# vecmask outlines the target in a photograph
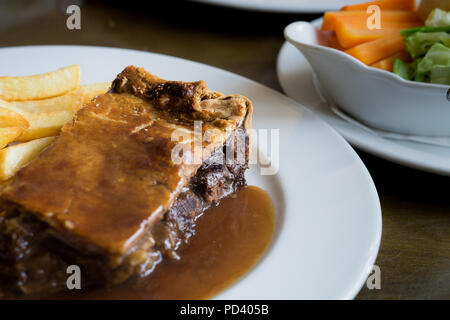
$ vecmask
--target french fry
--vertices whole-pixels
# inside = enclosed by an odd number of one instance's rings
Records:
[[[84,89],[81,87],[67,93],[63,95],[51,98],[38,100],[16,101],[10,101],[8,104],[12,110],[18,110],[22,112],[31,113],[38,113],[51,112],[65,110],[76,110],[80,109],[83,104],[84,100]]]
[[[11,146],[4,149],[0,150],[0,181],[6,180],[17,174],[15,173],[34,159],[48,146],[54,141],[56,137],[47,137],[45,138],[38,139],[24,143]]]
[[[26,112],[11,104],[11,103],[0,100],[0,108],[4,108],[18,113],[26,120],[29,125],[22,133],[22,134],[15,139],[14,142],[23,142],[44,137],[46,137],[58,135],[61,128],[64,124],[72,119],[77,110],[60,110],[51,112],[31,113]]]
[[[21,115],[23,115],[24,112],[17,108],[11,105],[10,102],[5,101],[0,99],[0,108],[2,108],[10,110],[20,114]]]
[[[109,81],[104,83],[97,83],[88,85],[84,85],[63,95],[46,99],[37,100],[15,101],[9,101],[10,110],[14,110],[29,113],[38,113],[51,112],[65,110],[79,110],[84,104],[89,102],[95,97],[106,92],[110,88],[111,84]]]
[[[83,85],[82,87],[84,91],[84,99],[83,103],[85,104],[89,102],[94,98],[99,95],[107,92],[111,86],[111,82],[105,82],[103,83],[96,83],[87,85]]]
[[[28,127],[28,123],[24,117],[20,114],[14,111],[10,110],[9,109],[0,107],[0,128],[13,127],[22,127],[26,129]]]
[[[32,140],[44,137],[55,136],[59,134],[60,130],[64,124],[71,120],[76,112],[76,110],[62,110],[58,111],[44,113],[32,113],[24,114],[24,118],[28,121],[29,127],[14,141],[19,142],[23,142]]]
[[[20,136],[24,130],[23,128],[15,127],[9,127],[5,128],[0,128],[0,150],[7,146],[10,142],[12,142]]]
[[[78,65],[74,65],[62,68],[55,71],[36,75],[21,77],[12,77],[6,76],[0,77],[0,99],[11,101],[18,101],[42,99],[48,98],[64,94],[76,88],[80,85],[81,73],[80,69]]]
[[[5,108],[0,108],[0,149],[6,146],[11,142],[21,135],[29,126],[29,125],[26,119],[18,113]]]

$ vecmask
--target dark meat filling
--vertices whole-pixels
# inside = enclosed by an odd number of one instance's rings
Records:
[[[43,296],[66,289],[67,274],[66,270],[69,265],[80,265],[82,272],[82,287],[122,283],[132,277],[148,276],[163,258],[180,259],[182,249],[195,233],[196,221],[209,206],[218,203],[220,199],[235,191],[245,184],[244,174],[247,167],[247,160],[243,163],[234,156],[232,160],[222,161],[231,144],[229,143],[217,151],[205,162],[192,179],[190,185],[180,194],[175,202],[162,218],[123,260],[119,267],[112,270],[108,268],[104,257],[84,255],[58,239],[53,230],[27,212],[14,207],[0,211],[0,296],[15,296],[24,294],[30,296]],[[248,159],[248,139],[245,144],[245,159]],[[244,129],[239,129],[238,134],[245,134]]]

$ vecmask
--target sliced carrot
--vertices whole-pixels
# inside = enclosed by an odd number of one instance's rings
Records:
[[[330,37],[328,41],[328,46],[335,49],[343,51],[344,50],[345,50],[340,44],[337,39],[336,35],[334,35]]]
[[[370,65],[378,61],[386,58],[392,55],[405,49],[405,44],[402,36],[398,35],[394,35],[392,36],[388,36],[372,41],[361,44],[354,47],[345,51],[347,53],[351,55],[365,64]]]
[[[337,21],[340,21],[350,23],[354,26],[358,26],[360,29],[367,28],[367,20],[370,15],[365,11],[342,11],[340,12],[327,12],[324,14],[322,27],[321,30],[326,31],[335,31]],[[416,12],[405,11],[395,10],[383,10],[380,17],[381,19],[381,25],[396,23],[422,23]]]
[[[362,28],[355,26],[347,21],[343,22],[337,20],[336,28],[336,32],[337,38],[340,44],[343,48],[348,49],[355,46],[360,44],[378,39],[387,36],[393,36],[399,34],[400,30],[405,29],[417,27],[422,25],[422,22],[414,23],[384,23],[381,29],[375,29],[371,30],[366,27]]]
[[[391,72],[393,70],[393,66],[396,59],[399,59],[403,61],[407,62],[411,60],[411,58],[407,52],[405,51],[401,51],[397,53],[379,61],[373,64],[371,64],[372,67],[377,68]]]
[[[343,11],[361,10],[366,11],[369,5],[376,5],[380,7],[380,9],[385,10],[400,10],[415,11],[415,0],[376,0],[378,1],[373,1],[365,3],[345,6],[340,10]]]

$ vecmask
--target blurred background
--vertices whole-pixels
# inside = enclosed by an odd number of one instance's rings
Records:
[[[283,29],[288,23],[301,19],[312,20],[320,15],[292,15],[244,11],[185,1],[136,1],[40,0],[1,0],[0,5],[0,46],[34,45],[39,44],[78,44],[117,47],[148,51],[176,56],[216,66],[241,74],[270,86],[281,90],[276,79],[273,75],[277,53],[284,40],[282,36]],[[66,25],[66,9],[71,3],[81,6],[81,30],[67,30]]]

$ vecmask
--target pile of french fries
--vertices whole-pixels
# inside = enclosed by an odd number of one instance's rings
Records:
[[[35,158],[48,146],[53,142],[63,125],[72,119],[78,109],[98,95],[106,92],[112,83],[99,83],[88,85],[81,85],[81,71],[77,64],[46,73],[23,77],[0,77],[0,182],[5,181],[14,176],[16,172]]]

